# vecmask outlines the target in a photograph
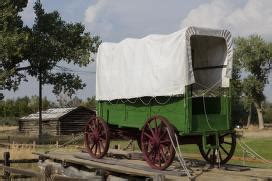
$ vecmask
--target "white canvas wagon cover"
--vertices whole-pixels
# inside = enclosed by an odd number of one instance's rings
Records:
[[[198,82],[205,83],[206,86],[211,86],[217,82],[217,86],[225,87],[229,87],[229,80],[232,70],[232,60],[233,52],[231,35],[229,31],[225,30],[219,30],[195,27],[189,27],[167,35],[150,35],[140,39],[135,39],[129,38],[124,40],[119,43],[102,43],[99,47],[96,64],[96,100],[103,100],[126,99],[147,96],[171,96],[184,94],[185,86]],[[197,39],[192,42],[192,37],[204,37],[201,39]],[[215,69],[204,69],[208,66],[215,67]],[[192,56],[194,56],[195,62],[192,61]],[[194,72],[195,67],[200,69]],[[192,53],[194,48],[196,53]]]

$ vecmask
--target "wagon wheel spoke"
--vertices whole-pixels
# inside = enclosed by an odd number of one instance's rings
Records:
[[[231,145],[232,143],[224,141],[222,142],[225,144]]]
[[[162,134],[161,136],[160,134],[160,139],[165,138],[165,136],[168,136],[167,130],[164,130]]]
[[[226,149],[220,144],[221,145],[219,145],[221,149],[225,152],[226,155],[228,155],[228,153]]]
[[[105,148],[104,143],[101,139],[100,141],[103,151]]]
[[[225,137],[231,133],[226,133],[222,135],[220,135],[220,139],[222,137]]]
[[[153,137],[147,133],[145,131],[144,135],[148,137],[149,139],[153,139]]]
[[[104,136],[105,138],[105,133],[106,135],[105,131],[101,131],[99,134],[99,138],[100,137]]]
[[[161,156],[160,151],[159,149],[158,156],[159,165],[161,168]]]
[[[211,150],[211,148],[209,148],[207,153],[206,154],[207,158]]]
[[[166,159],[167,160],[165,156],[165,154],[162,148],[160,146],[160,152],[162,157],[165,163]]]
[[[97,152],[97,144],[95,144],[95,149],[94,153],[96,156]]]
[[[224,159],[222,159],[221,151],[219,149],[218,151],[220,162]]]
[[[155,135],[158,136],[158,128],[157,119],[156,116],[154,120],[155,126],[154,131],[155,129]]]
[[[92,150],[94,147],[95,145],[94,142],[90,148]]]
[[[98,118],[94,119],[94,127],[96,128],[97,127],[98,119],[96,119]]]
[[[171,141],[168,137],[167,139],[165,139],[159,142],[162,144],[169,143],[171,143]]]
[[[150,151],[150,152],[147,153],[148,158],[151,154],[155,153],[154,152],[154,147],[152,147]]]
[[[98,144],[98,149],[99,155],[101,155],[101,151],[100,144],[98,141],[97,146]]]
[[[88,127],[90,131],[94,131],[94,129],[91,123],[90,125],[89,123]]]
[[[155,134],[152,127],[151,127],[149,123],[147,124],[149,129],[153,136],[154,138]]]
[[[157,153],[154,149],[152,156],[152,160],[154,164],[155,163],[156,155],[157,157]]]
[[[162,122],[160,122],[159,128],[158,132],[159,131],[158,135],[160,136],[160,135],[162,131]]]

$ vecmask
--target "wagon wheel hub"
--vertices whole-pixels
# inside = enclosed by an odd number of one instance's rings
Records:
[[[91,139],[92,137],[93,142],[96,143],[99,141],[99,134],[97,130],[94,130],[94,134],[93,132]]]

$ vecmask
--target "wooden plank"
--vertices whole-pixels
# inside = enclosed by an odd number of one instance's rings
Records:
[[[41,173],[30,170],[15,168],[2,165],[0,165],[0,169],[1,168],[5,169],[3,170],[11,173],[15,173],[25,175],[27,176],[41,178],[42,176],[42,174]]]
[[[81,165],[102,169],[112,172],[117,173],[146,177],[153,178],[153,176],[157,175],[158,174],[164,174],[166,179],[180,180],[185,179],[183,180],[188,180],[187,177],[180,177],[180,175],[185,175],[185,173],[180,171],[176,171],[172,169],[174,168],[169,168],[165,171],[161,171],[153,169],[146,165],[143,161],[138,161],[142,163],[140,164],[134,162],[136,161],[131,161],[134,163],[130,163],[125,161],[127,159],[120,160],[116,159],[112,160],[109,160],[112,158],[99,159],[95,159],[93,160],[86,156],[87,155],[85,152],[86,159],[81,157],[82,158],[77,158],[72,154],[68,154],[70,153],[64,154],[55,152],[55,153],[44,154],[42,153],[35,153],[45,158],[57,161],[61,161],[63,162]],[[100,161],[103,160],[105,161]]]
[[[39,161],[38,159],[18,159],[14,160],[9,160],[10,163],[35,163]],[[0,163],[4,163],[4,160],[0,160]]]
[[[86,153],[78,153],[74,154],[74,157],[86,160],[88,160],[101,163],[106,163],[106,164],[122,166],[134,169],[142,170],[150,172],[150,175],[148,176],[153,175],[151,176],[158,174],[164,174],[177,176],[181,176],[186,175],[185,172],[176,171],[168,169],[169,170],[164,171],[152,169],[152,168],[146,165],[140,164],[133,164],[125,162],[122,162],[122,160],[118,159],[104,157],[103,159],[96,159],[91,157]]]
[[[58,175],[54,175],[53,177],[53,181],[90,181],[88,180],[97,181],[102,181],[101,177],[99,176],[94,176],[90,179],[86,179],[80,178],[70,177]]]
[[[233,171],[237,171],[241,172],[242,171],[247,171],[251,169],[248,167],[235,165],[231,165],[227,164],[229,165],[225,165],[220,168],[223,168],[224,170]]]

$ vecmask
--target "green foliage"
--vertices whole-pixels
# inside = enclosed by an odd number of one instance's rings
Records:
[[[247,38],[238,37],[235,41],[235,61],[239,62],[243,69],[247,75],[242,81],[242,85],[243,93],[248,97],[254,100],[259,102],[265,99],[263,92],[265,86],[268,82],[268,78],[271,68],[272,58],[272,54],[271,43],[266,42],[258,35],[252,35]]]
[[[30,75],[38,78],[44,84],[54,84],[53,92],[56,94],[63,92],[70,96],[75,93],[76,90],[81,89],[86,86],[79,77],[73,73],[69,72],[54,72],[53,69],[60,66],[58,64],[64,62],[68,64],[72,63],[79,66],[87,66],[90,62],[90,53],[96,53],[101,40],[97,37],[91,37],[89,33],[84,32],[85,29],[83,25],[79,23],[68,23],[62,20],[58,12],[54,11],[50,13],[46,13],[40,2],[36,2],[34,8],[36,16],[34,24],[32,28],[27,28],[31,36],[30,36],[26,53],[30,67],[27,71]]]
[[[93,97],[88,97],[86,101],[83,101],[82,105],[91,109],[94,109],[96,107],[96,103],[95,96],[91,96]]]
[[[37,112],[39,103],[37,102],[39,101],[38,96],[33,96],[30,98],[26,96],[22,98],[13,99],[9,99],[0,101],[0,117],[2,117],[6,119],[8,118],[25,116],[26,115]],[[45,110],[47,109],[55,106],[55,104],[47,99],[47,97],[44,97],[43,100],[43,109]]]
[[[28,33],[23,26],[23,23],[19,14],[27,4],[27,0],[1,0],[0,5],[0,90],[6,89],[11,90],[11,89],[16,90],[20,82],[24,75],[17,71],[17,66],[24,58],[24,51],[26,47],[26,43],[28,39]]]
[[[59,95],[62,91],[70,96],[75,93],[76,90],[84,88],[85,86],[80,77],[72,72],[65,69],[60,65],[67,64],[79,65],[79,67],[88,65],[90,63],[92,54],[96,53],[99,45],[101,42],[98,36],[92,36],[88,33],[85,32],[85,27],[80,23],[68,23],[62,20],[58,12],[54,11],[50,13],[46,13],[39,1],[36,2],[34,8],[36,16],[33,27],[24,27],[21,18],[18,14],[27,5],[27,0],[20,0],[16,1],[10,0],[4,0],[4,2],[1,1],[0,44],[0,58],[1,62],[0,75],[0,83],[1,89],[16,90],[22,80],[25,80],[27,74],[40,80],[42,84],[52,84],[54,93]],[[56,68],[60,69],[62,71],[56,71]],[[21,66],[25,64],[25,68]]]
[[[267,123],[272,123],[272,103],[266,103],[264,106],[264,122]]]
[[[258,112],[259,110],[258,116],[260,128],[262,128],[263,123],[262,119],[262,103],[265,99],[264,93],[263,93],[265,85],[269,83],[268,78],[271,69],[272,57],[272,44],[265,41],[258,35],[252,35],[246,38],[244,37],[239,37],[235,39],[234,62],[234,80],[232,81],[233,91],[233,95],[236,100],[235,104],[239,103],[244,106],[244,110],[249,112],[250,108],[253,104]],[[243,76],[240,75],[243,74]]]

